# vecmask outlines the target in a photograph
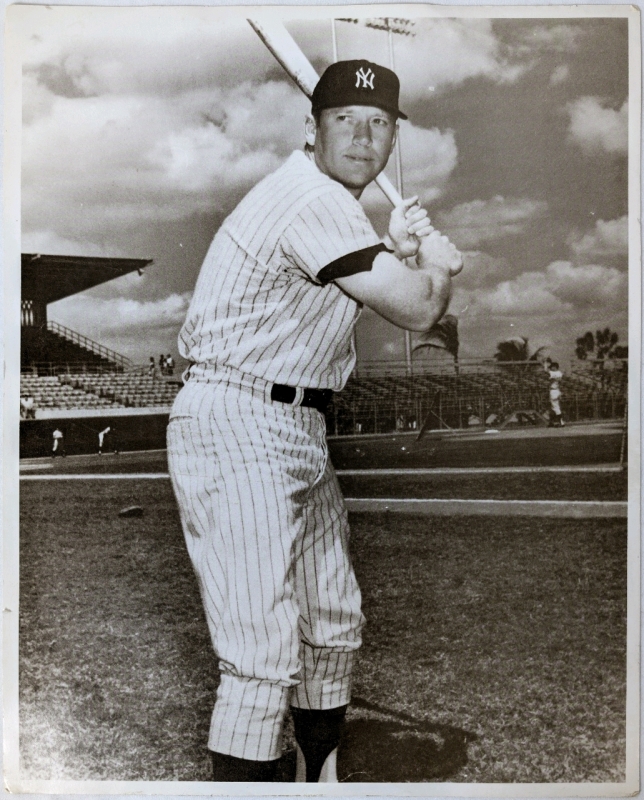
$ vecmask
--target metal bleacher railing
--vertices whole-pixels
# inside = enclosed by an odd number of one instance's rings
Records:
[[[100,357],[104,358],[121,368],[134,367],[132,360],[77,332],[50,319],[47,323],[47,330],[52,332]]]

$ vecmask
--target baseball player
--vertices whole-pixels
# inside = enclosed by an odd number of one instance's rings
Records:
[[[298,748],[298,773],[309,782],[335,781],[335,757],[350,693],[351,672],[363,625],[360,593],[349,557],[347,513],[327,450],[324,410],[333,392],[342,389],[355,364],[351,335],[364,303],[401,328],[424,332],[442,316],[449,301],[452,277],[462,269],[462,257],[448,239],[435,231],[414,197],[393,210],[385,241],[376,235],[357,198],[385,166],[397,135],[399,80],[392,71],[363,60],[339,62],[327,68],[312,96],[312,112],[305,121],[306,151],[295,151],[279,169],[261,181],[222,224],[207,253],[179,339],[180,354],[191,363],[172,410],[168,430],[168,461],[187,545],[196,572],[214,649],[219,660],[220,678],[208,742],[216,781],[274,781],[285,716],[290,706]]]
[[[112,427],[108,426],[104,429],[98,433],[98,455],[102,455],[105,437],[110,433]]]
[[[52,458],[55,458],[58,454],[65,458],[66,454],[64,443],[64,435],[62,431],[57,427],[52,434],[53,443],[52,444]]]
[[[563,376],[558,363],[547,359],[545,363],[545,369],[548,374],[550,383],[549,390],[550,404],[551,406],[549,427],[564,427],[565,424],[563,420],[560,404],[561,391],[560,390],[560,382]]]

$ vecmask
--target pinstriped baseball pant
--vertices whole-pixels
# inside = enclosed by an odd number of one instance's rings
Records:
[[[360,594],[348,554],[348,526],[345,506],[326,448],[324,416],[314,409],[271,401],[269,384],[230,372],[189,380],[176,398],[168,429],[168,461],[188,550],[194,566],[221,675],[208,743],[211,750],[251,760],[272,760],[280,756],[283,721],[289,705],[307,709],[329,709],[349,703],[353,655],[361,643],[360,633],[364,620],[360,608]]]

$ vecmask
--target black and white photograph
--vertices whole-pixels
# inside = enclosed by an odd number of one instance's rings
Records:
[[[628,796],[639,792],[639,584],[641,292],[640,202],[641,88],[640,17],[637,6],[70,6],[10,5],[6,11],[4,265],[4,784],[10,793],[152,795]]]

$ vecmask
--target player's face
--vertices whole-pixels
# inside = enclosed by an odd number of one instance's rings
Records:
[[[312,116],[307,118],[306,133],[307,144],[313,146],[316,164],[322,172],[345,186],[354,196],[359,197],[363,190],[384,168],[395,144],[397,126],[395,117],[388,112],[375,107],[363,106],[348,106],[322,110],[318,125]]]

